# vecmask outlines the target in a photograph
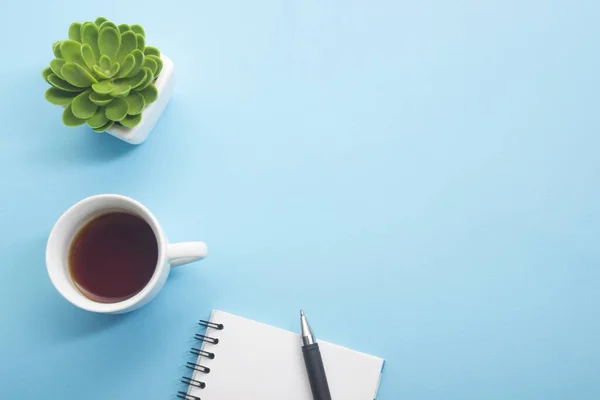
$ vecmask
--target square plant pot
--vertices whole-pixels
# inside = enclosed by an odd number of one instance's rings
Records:
[[[158,92],[158,97],[156,101],[143,109],[141,122],[133,128],[128,128],[116,124],[106,132],[115,137],[131,144],[140,144],[145,141],[157,122],[164,110],[172,94],[175,83],[174,64],[170,59],[161,53],[161,59],[163,63],[163,67],[159,75],[154,84]]]

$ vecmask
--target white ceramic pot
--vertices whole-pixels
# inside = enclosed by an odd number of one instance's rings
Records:
[[[172,94],[175,83],[174,65],[172,61],[162,53],[161,58],[163,63],[163,67],[155,83],[154,83],[158,91],[158,97],[156,101],[143,109],[141,122],[135,128],[126,128],[120,125],[115,125],[106,132],[111,135],[131,144],[140,144],[145,141],[157,122],[164,110]]]

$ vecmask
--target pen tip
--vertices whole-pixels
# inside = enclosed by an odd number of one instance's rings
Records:
[[[300,313],[301,317],[305,316],[304,315],[304,312],[301,308]]]

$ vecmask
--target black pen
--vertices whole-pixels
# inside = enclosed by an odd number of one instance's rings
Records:
[[[305,363],[313,397],[314,400],[331,400],[331,396],[319,347],[317,343],[303,311],[300,311],[301,319],[301,323],[302,349]]]

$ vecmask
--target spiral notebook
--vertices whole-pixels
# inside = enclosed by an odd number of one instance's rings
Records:
[[[179,391],[177,398],[188,400],[313,400],[301,350],[301,340],[298,334],[223,312],[214,310],[209,321],[200,321],[200,325],[207,327],[204,333],[194,335],[199,344],[190,350],[198,359],[194,362],[188,362],[187,367],[191,372],[190,376],[182,378],[182,382],[188,385],[187,391]],[[332,397],[336,400],[372,400],[376,398],[384,363],[383,359],[325,342],[319,341],[321,351]]]

